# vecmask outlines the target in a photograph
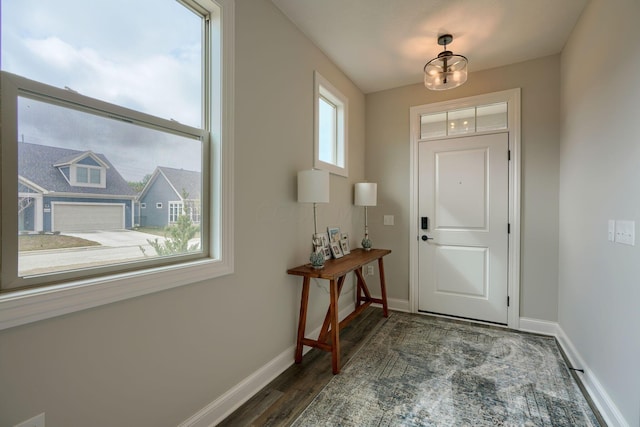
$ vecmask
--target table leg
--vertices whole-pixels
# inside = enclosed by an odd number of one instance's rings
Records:
[[[332,369],[334,374],[338,374],[340,371],[340,346],[339,335],[338,306],[338,299],[339,295],[338,286],[336,280],[330,280],[330,300],[331,322],[331,334],[332,356]]]
[[[386,289],[385,276],[383,263],[383,259],[381,256],[378,260],[379,274],[380,278],[381,292],[381,296],[383,307],[383,313],[384,317],[388,317],[388,309]]]
[[[319,342],[323,343],[327,341],[327,336],[329,333],[329,327],[331,323],[331,304],[328,309],[322,326],[320,332],[318,339]],[[338,298],[339,298],[346,276],[341,276],[338,280]]]
[[[302,341],[304,339],[306,324],[307,309],[308,305],[309,291],[310,277],[305,276],[303,280],[303,285],[300,308],[299,323],[297,337],[297,343],[295,355],[295,363],[301,363],[302,359],[303,346]]]
[[[362,295],[362,283],[361,279],[362,273],[362,267],[360,267],[353,271],[356,275],[357,279],[356,291],[356,295],[355,308],[357,309],[360,305],[363,300],[364,302],[364,298]]]

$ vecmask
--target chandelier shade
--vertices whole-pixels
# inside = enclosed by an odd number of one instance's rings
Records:
[[[438,37],[438,44],[443,45],[445,50],[439,53],[437,57],[429,61],[424,67],[424,83],[425,87],[431,90],[445,90],[457,87],[465,83],[467,79],[467,67],[468,61],[466,57],[461,55],[456,54],[446,49],[446,45],[450,43],[454,38],[449,34]]]

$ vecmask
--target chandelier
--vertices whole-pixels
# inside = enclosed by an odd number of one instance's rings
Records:
[[[424,67],[424,81],[425,87],[431,90],[445,90],[454,88],[459,86],[466,82],[467,78],[467,65],[468,61],[465,56],[455,54],[446,48],[453,40],[453,36],[449,34],[438,36],[438,44],[444,46],[444,50],[435,58],[429,61]]]

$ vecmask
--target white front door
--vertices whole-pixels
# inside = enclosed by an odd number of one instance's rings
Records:
[[[508,159],[508,132],[494,134],[479,135],[419,142],[419,169],[418,198],[419,216],[428,218],[428,228],[421,227],[418,255],[419,294],[418,311],[442,314],[503,324],[508,322],[507,302],[508,288],[508,220],[509,216]]]

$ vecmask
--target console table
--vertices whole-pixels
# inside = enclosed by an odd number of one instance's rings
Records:
[[[315,269],[309,264],[287,270],[288,274],[302,276],[303,282],[295,359],[295,363],[301,363],[302,359],[303,346],[305,345],[321,349],[332,353],[332,369],[334,374],[338,374],[340,370],[340,352],[339,331],[371,304],[376,303],[382,304],[384,317],[388,317],[388,310],[383,260],[382,258],[392,252],[385,249],[372,249],[368,251],[360,248],[352,250],[350,254],[337,259],[327,260],[322,269]],[[310,282],[311,278],[328,279],[330,283],[330,304],[317,340],[305,338],[305,332]],[[353,270],[357,278],[357,288],[355,310],[339,323],[338,319],[338,299],[344,283],[346,275]],[[381,290],[381,298],[372,298],[362,273],[362,266],[377,260]]]

